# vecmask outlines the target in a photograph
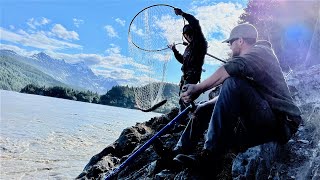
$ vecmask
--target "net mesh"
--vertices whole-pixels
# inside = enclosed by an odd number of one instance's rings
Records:
[[[135,85],[134,92],[136,106],[140,109],[148,109],[152,107],[156,104],[164,100],[163,92],[165,84],[166,76],[167,64],[171,57],[171,54],[167,52],[163,53],[161,62],[153,58],[160,55],[153,52],[137,51],[136,47],[129,43],[131,56],[134,57],[135,61],[143,65],[141,69],[137,69],[135,73],[139,78],[139,82]]]
[[[168,44],[181,40],[181,30],[184,23],[181,17],[176,16],[172,7],[168,6],[152,6],[154,7],[147,8],[137,14],[131,23],[128,36],[129,53],[133,60],[141,66],[134,71],[139,80],[135,86],[134,91],[136,106],[140,109],[148,109],[152,107],[156,104],[164,100],[163,91],[166,83],[167,75],[167,67],[168,63],[172,57],[172,51],[167,48]]]

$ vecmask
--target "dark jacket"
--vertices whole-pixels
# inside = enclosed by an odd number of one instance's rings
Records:
[[[198,20],[193,16],[189,14],[183,12],[182,16],[187,20],[193,31],[193,40],[186,48],[183,55],[182,55],[175,49],[173,50],[175,57],[182,65],[181,69],[183,73],[183,77],[184,83],[190,83],[195,84],[199,82],[201,77],[202,67],[204,63],[204,59],[205,55],[207,52],[207,42],[203,34]]]
[[[230,76],[239,76],[244,77],[250,80],[262,96],[269,104],[272,109],[279,112],[283,112],[288,115],[299,116],[301,115],[301,111],[294,103],[280,66],[278,60],[271,47],[271,44],[267,41],[257,41],[254,45],[250,51],[246,54],[239,56],[235,57],[224,65],[226,70]]]

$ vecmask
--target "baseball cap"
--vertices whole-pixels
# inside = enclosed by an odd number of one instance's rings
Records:
[[[231,40],[237,38],[252,38],[257,39],[258,35],[257,29],[251,24],[245,23],[247,24],[242,24],[238,25],[232,29],[231,34],[230,32],[230,37],[222,42],[223,43],[227,43]]]

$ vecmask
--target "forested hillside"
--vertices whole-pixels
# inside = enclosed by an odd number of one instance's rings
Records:
[[[67,86],[62,83],[54,79],[48,75],[33,67],[27,64],[21,62],[9,56],[0,55],[0,89],[6,90],[19,91],[27,85],[29,84],[33,84],[39,86]]]
[[[57,86],[49,87],[42,86],[42,87],[37,86],[32,84],[29,84],[23,88],[20,92],[24,93],[40,95],[53,97],[66,99],[79,101],[93,103],[99,103],[99,100],[100,96],[96,93],[89,91],[81,91],[75,90],[71,88]]]
[[[99,103],[102,104],[120,107],[131,108],[136,108],[135,96],[134,93],[135,87],[123,86],[115,86],[104,95],[100,96],[100,100]],[[167,83],[164,86],[163,99],[167,99],[167,103],[156,110],[158,112],[169,112],[173,107],[177,107],[178,105],[179,97],[178,93],[179,89],[178,85]]]

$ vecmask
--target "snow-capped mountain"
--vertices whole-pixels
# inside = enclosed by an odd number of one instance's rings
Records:
[[[73,88],[83,90],[89,90],[100,94],[104,94],[114,86],[119,84],[113,79],[109,78],[103,78],[105,77],[95,75],[89,67],[83,62],[71,64],[59,59],[55,59],[42,52],[37,54],[35,54],[30,57],[25,57],[19,55],[13,51],[9,50],[0,50],[0,54],[7,55],[13,57],[33,66],[45,73],[51,76],[55,79],[63,83],[68,85]]]

